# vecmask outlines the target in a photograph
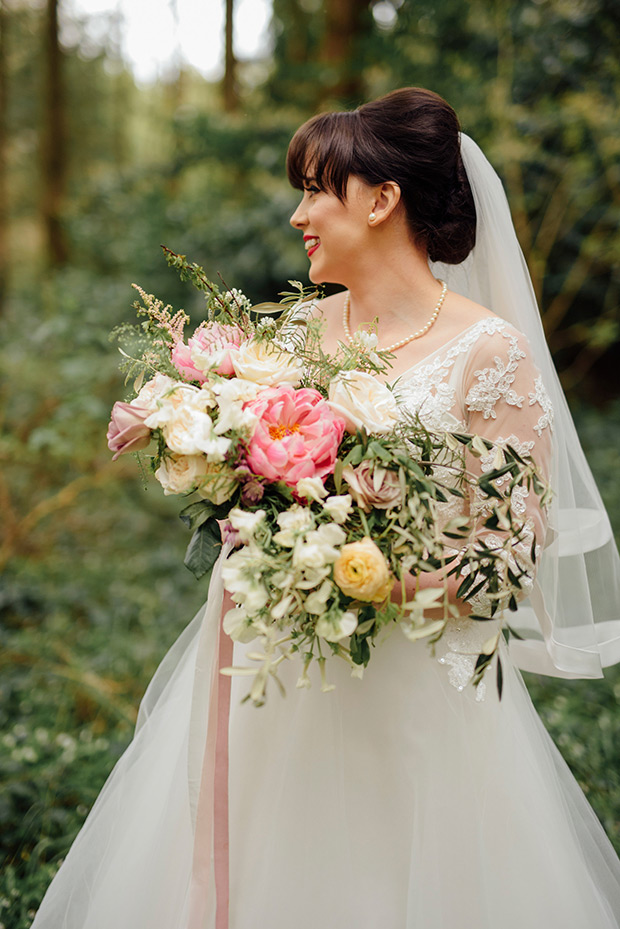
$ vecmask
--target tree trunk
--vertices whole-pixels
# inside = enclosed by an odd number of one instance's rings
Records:
[[[237,109],[239,104],[237,81],[237,62],[234,51],[234,0],[226,0],[225,13],[225,66],[223,82],[223,93],[224,107],[227,112],[231,112]]]
[[[62,53],[59,42],[58,31],[58,10],[59,0],[47,0],[45,26],[46,77],[43,150],[43,180],[44,184],[42,209],[46,235],[48,259],[51,266],[58,267],[66,263],[68,256],[65,234],[61,224],[61,219],[66,180],[65,119],[65,106],[62,75]]]
[[[324,95],[347,100],[359,101],[363,95],[363,83],[361,69],[354,59],[358,39],[364,30],[365,20],[369,21],[369,0],[327,0],[325,11],[325,28],[320,53],[320,60],[327,64],[333,74],[333,78],[326,87]]]
[[[8,54],[7,31],[9,15],[5,3],[0,0],[0,316],[4,311],[7,293],[9,264],[8,245],[8,225],[9,221],[7,169],[8,129],[8,81],[7,64]]]

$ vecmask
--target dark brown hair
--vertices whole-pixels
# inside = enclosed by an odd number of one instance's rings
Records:
[[[354,175],[372,186],[391,181],[398,183],[409,226],[416,242],[425,247],[431,260],[457,264],[465,259],[475,244],[476,216],[474,201],[460,154],[459,123],[455,112],[439,95],[421,88],[404,88],[390,93],[353,111],[325,113],[312,118],[298,129],[290,143],[287,158],[287,171],[290,182],[295,188],[303,189],[311,177],[320,189],[331,191],[344,202],[349,175]]]

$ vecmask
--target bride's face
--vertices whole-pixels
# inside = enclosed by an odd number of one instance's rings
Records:
[[[359,266],[368,247],[368,217],[374,206],[374,190],[357,177],[349,176],[345,198],[343,202],[331,191],[319,189],[312,178],[307,179],[302,199],[290,220],[292,226],[301,232],[310,263],[309,276],[312,283],[341,283],[346,285],[351,276]]]

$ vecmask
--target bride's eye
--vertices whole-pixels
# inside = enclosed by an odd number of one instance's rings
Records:
[[[320,192],[320,187],[319,189],[316,185],[310,184],[304,187],[304,191],[308,192],[312,194],[315,194]]]

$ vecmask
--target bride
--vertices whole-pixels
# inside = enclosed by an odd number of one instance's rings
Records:
[[[513,496],[512,505],[536,537],[537,558],[514,624],[522,637],[501,648],[505,677],[501,702],[492,678],[475,689],[470,683],[475,659],[490,627],[466,616],[489,608],[483,591],[451,621],[433,656],[423,643],[409,644],[397,627],[376,650],[363,681],[352,679],[346,666],[330,668],[330,694],[313,678],[311,689],[296,689],[297,669],[285,668],[286,698],[274,693],[262,709],[241,702],[246,685],[233,679],[230,711],[219,696],[217,668],[229,641],[220,631],[224,550],[212,576],[207,603],[164,659],[143,700],[135,739],[116,767],[41,905],[33,929],[378,929],[609,929],[620,926],[620,863],[591,809],[535,713],[517,668],[569,677],[601,677],[602,667],[620,660],[620,564],[608,521],[577,439],[544,339],[537,308],[500,181],[474,142],[460,132],[456,115],[444,100],[429,91],[408,87],[350,112],[319,115],[298,129],[288,152],[288,177],[304,194],[290,221],[303,237],[313,283],[336,282],[347,290],[301,310],[324,319],[326,352],[377,317],[378,344],[395,354],[391,376],[401,403],[434,429],[461,429],[532,454],[553,485],[554,500],[546,513],[526,491]],[[213,727],[228,737],[228,773],[214,770]],[[205,797],[216,813],[207,831],[201,816]],[[244,664],[245,646],[236,643],[234,664]]]

